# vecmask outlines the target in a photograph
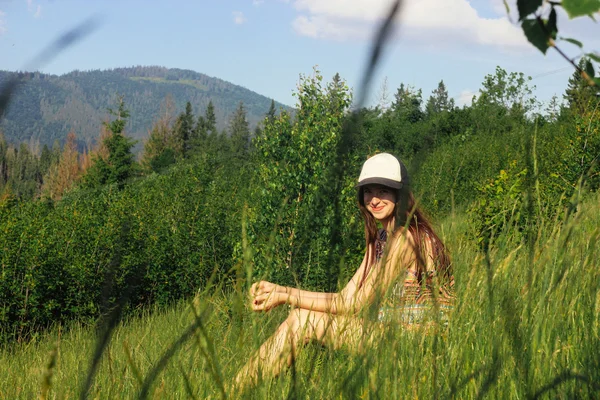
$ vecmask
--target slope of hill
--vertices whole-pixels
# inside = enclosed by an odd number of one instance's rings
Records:
[[[237,85],[193,71],[152,66],[124,68],[100,71],[74,71],[60,76],[38,73],[18,72],[21,83],[7,111],[4,120],[0,121],[0,129],[8,140],[14,143],[32,140],[51,145],[56,139],[62,141],[72,129],[81,143],[92,141],[98,136],[101,123],[107,116],[107,108],[116,106],[117,95],[123,95],[131,116],[126,130],[129,135],[136,139],[143,139],[156,118],[167,95],[172,96],[177,112],[183,111],[187,100],[192,103],[195,115],[203,114],[209,101],[214,102],[218,129],[226,128],[230,116],[242,100],[245,106],[249,123],[252,128],[263,118],[270,105],[270,99]],[[0,87],[16,72],[0,71]],[[289,108],[281,104],[276,104],[277,108]]]

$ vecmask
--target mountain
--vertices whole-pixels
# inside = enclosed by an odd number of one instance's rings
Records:
[[[52,145],[55,140],[63,142],[69,132],[74,130],[80,146],[92,142],[98,137],[102,121],[108,117],[107,108],[117,108],[117,95],[122,95],[131,115],[126,130],[127,135],[137,139],[143,139],[158,116],[163,102],[168,95],[172,96],[176,114],[184,111],[186,102],[191,101],[195,115],[203,115],[210,100],[214,103],[217,120],[217,127],[221,130],[228,126],[229,119],[241,100],[244,104],[251,129],[263,119],[270,107],[271,99],[237,85],[193,71],[153,66],[127,67],[108,70],[74,71],[60,76],[31,72],[18,72],[0,71],[0,88],[11,78],[17,75],[21,83],[8,108],[4,118],[0,123],[0,128],[7,140],[14,143],[39,140],[40,144]],[[285,105],[276,103],[276,108],[291,109]]]

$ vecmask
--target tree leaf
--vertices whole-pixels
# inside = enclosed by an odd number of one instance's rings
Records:
[[[579,48],[583,48],[583,43],[575,39],[571,38],[566,38],[562,37],[559,39],[566,41],[579,47]]]
[[[600,0],[563,0],[561,4],[571,19],[575,18],[580,16],[591,15],[596,12],[600,11]]]
[[[594,78],[593,80],[595,83],[595,85],[598,91],[600,92],[600,78]]]
[[[519,13],[519,20],[523,20],[529,15],[537,10],[542,4],[543,0],[517,0],[517,6]]]
[[[589,60],[586,60],[585,65],[585,70],[589,77],[592,78],[595,76],[594,68],[592,64]]]
[[[545,33],[542,27],[536,19],[527,19],[522,22],[522,28],[529,42],[539,49],[544,55],[548,48],[548,38]]]
[[[594,53],[588,53],[585,55],[595,61],[600,63],[600,55],[598,55]]]
[[[557,35],[558,30],[557,25],[557,15],[556,11],[554,7],[552,7],[549,17],[549,18],[546,24],[546,30],[550,35],[553,39],[555,39]]]

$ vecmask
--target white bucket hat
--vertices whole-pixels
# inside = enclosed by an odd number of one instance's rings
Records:
[[[363,165],[358,181],[358,187],[370,184],[378,184],[397,189],[401,189],[408,179],[406,168],[396,157],[388,153],[380,153],[368,159]]]

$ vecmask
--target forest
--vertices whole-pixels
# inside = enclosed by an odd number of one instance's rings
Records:
[[[169,96],[163,102],[137,160],[132,151],[134,142],[124,130],[130,116],[124,96],[109,111],[112,119],[104,122],[96,146],[80,154],[75,143],[77,134],[71,131],[63,147],[35,149],[27,144],[13,145],[0,138],[0,221],[3,275],[0,291],[3,306],[0,321],[3,340],[24,339],[41,328],[65,321],[95,319],[127,293],[129,309],[170,303],[191,296],[211,279],[222,280],[226,289],[235,287],[235,267],[250,256],[251,275],[318,290],[332,290],[352,272],[362,252],[362,231],[353,189],[360,166],[367,156],[384,151],[397,155],[408,165],[421,206],[437,220],[462,211],[470,217],[470,236],[485,250],[504,229],[527,226],[548,218],[562,218],[560,210],[570,205],[576,191],[596,191],[600,182],[597,161],[600,149],[598,97],[576,70],[562,99],[555,98],[543,111],[533,95],[529,76],[497,68],[482,81],[482,89],[470,105],[456,107],[443,82],[424,100],[422,90],[401,84],[391,99],[382,96],[378,105],[348,114],[353,96],[339,74],[326,83],[318,70],[300,78],[296,115],[276,109],[274,101],[255,131],[250,131],[244,103],[240,102],[225,133],[216,128],[215,108],[211,101],[201,115],[194,115],[190,103],[177,113]],[[343,125],[350,125],[346,155],[337,185],[329,184]],[[526,189],[535,180],[535,201],[527,197]]]

